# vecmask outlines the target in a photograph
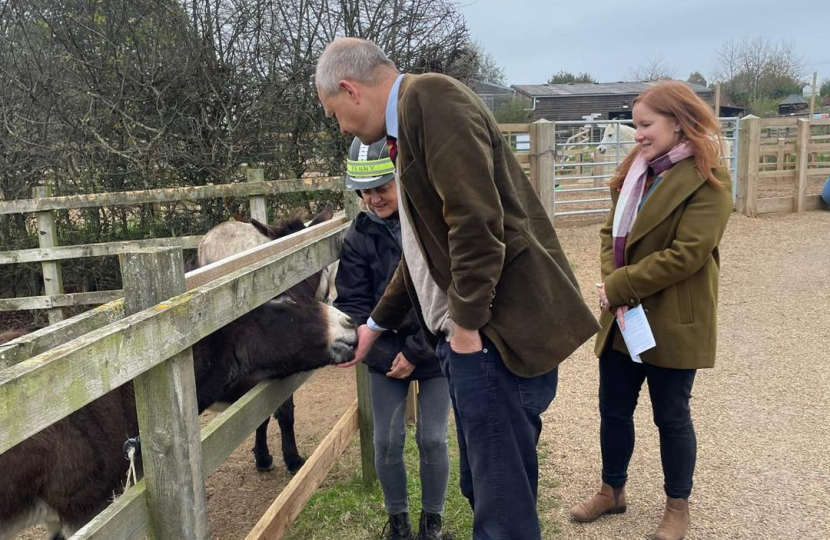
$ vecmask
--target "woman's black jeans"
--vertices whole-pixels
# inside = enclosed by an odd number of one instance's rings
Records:
[[[633,416],[643,381],[647,380],[655,421],[659,431],[661,458],[664,477],[664,489],[669,498],[687,498],[691,494],[696,457],[696,437],[690,413],[690,398],[696,371],[692,369],[671,369],[633,362],[629,356],[614,350],[608,345],[600,358],[600,374],[599,397],[601,420],[602,481],[616,489],[622,488],[627,480],[627,470],[634,449],[635,439]]]

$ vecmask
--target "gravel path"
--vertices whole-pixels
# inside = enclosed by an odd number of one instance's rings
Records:
[[[830,428],[828,424],[830,381],[827,350],[830,309],[830,211],[800,214],[780,214],[751,219],[733,213],[722,244],[718,357],[716,368],[698,373],[692,405],[698,438],[698,459],[692,503],[692,527],[686,539],[823,540],[830,538]],[[645,388],[636,416],[637,445],[630,469],[628,513],[584,525],[572,523],[568,517],[568,507],[597,490],[600,470],[597,399],[598,369],[591,345],[581,348],[560,370],[560,394],[546,414],[546,427],[542,436],[550,453],[541,473],[558,484],[555,495],[559,504],[550,517],[558,523],[562,539],[649,539],[661,517],[664,502],[658,440]],[[561,237],[590,305],[595,303],[594,283],[598,276],[598,225],[559,230]]]

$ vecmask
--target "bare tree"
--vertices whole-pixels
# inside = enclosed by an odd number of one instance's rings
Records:
[[[646,62],[631,70],[630,74],[631,80],[642,81],[651,81],[669,79],[673,79],[675,74],[675,70],[669,66],[664,56],[662,54],[655,57],[649,58]]]
[[[689,76],[687,80],[688,83],[701,85],[702,86],[707,86],[707,82],[705,77],[698,71],[693,71]]]
[[[765,98],[777,98],[800,89],[800,79],[804,74],[804,62],[791,43],[785,42],[775,44],[762,36],[754,38],[746,38],[739,42],[729,41],[723,44],[718,55],[719,62],[716,74],[719,79],[725,81],[725,89],[732,100],[739,104],[751,105]]]
[[[33,184],[48,183],[58,195],[227,182],[241,177],[241,163],[265,167],[267,178],[296,177],[310,172],[341,173],[348,143],[321,111],[313,79],[316,61],[326,44],[340,35],[359,36],[378,42],[403,71],[441,71],[462,79],[473,78],[483,58],[471,42],[466,25],[452,0],[130,0],[0,0],[0,191],[3,199],[30,197]],[[138,208],[93,209],[59,215],[62,243],[84,243],[145,236],[200,233],[212,224],[238,211],[242,201],[205,201],[195,210],[145,205]],[[0,216],[0,250],[37,246],[37,241],[22,216]],[[80,288],[112,287],[117,271],[101,267],[77,273]],[[73,288],[73,272],[64,272],[68,291]],[[16,281],[8,279],[7,266],[0,273],[4,286]],[[296,196],[285,204],[308,204]],[[33,279],[19,286],[37,289]]]

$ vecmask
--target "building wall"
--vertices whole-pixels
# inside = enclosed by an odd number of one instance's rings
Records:
[[[607,94],[605,95],[564,95],[537,97],[535,110],[533,112],[532,121],[543,119],[554,121],[582,120],[584,116],[595,113],[600,113],[599,119],[608,119],[608,112],[630,109],[637,94]],[[699,94],[707,103],[714,104],[713,92]]]

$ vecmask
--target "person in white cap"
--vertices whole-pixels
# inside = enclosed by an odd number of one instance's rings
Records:
[[[416,437],[420,454],[420,467],[422,511],[419,522],[418,540],[442,540],[442,519],[449,475],[447,432],[450,402],[447,380],[442,374],[434,349],[425,336],[414,311],[410,310],[409,319],[396,331],[383,332],[363,362],[369,366],[374,428],[375,467],[382,487],[389,519],[384,532],[384,540],[407,540],[414,538],[409,519],[406,469],[402,458],[406,431],[405,421],[406,399],[411,381],[419,381],[417,426]],[[401,227],[398,215],[398,194],[393,166],[385,140],[367,146],[354,138],[347,163],[346,186],[361,196],[363,212],[359,213],[345,238],[336,279],[337,296],[335,306],[363,325],[385,290],[402,257]]]

